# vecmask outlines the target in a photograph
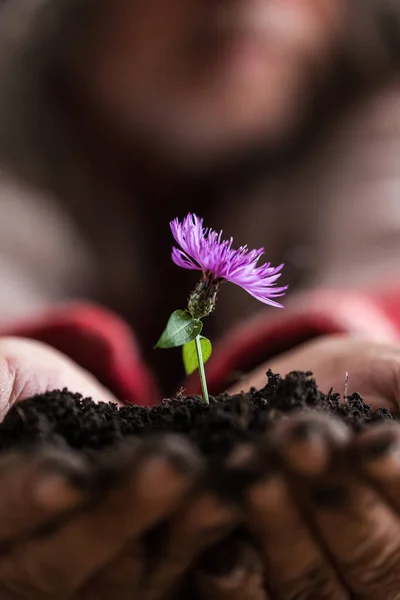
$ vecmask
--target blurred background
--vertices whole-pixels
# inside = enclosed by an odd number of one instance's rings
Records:
[[[172,240],[167,222],[190,211],[204,217],[207,225],[234,236],[235,245],[264,246],[267,260],[274,264],[287,263],[281,281],[291,286],[288,303],[295,302],[296,290],[390,286],[398,280],[400,240],[400,0],[1,0],[0,9],[0,319],[8,322],[62,301],[88,298],[112,308],[132,324],[150,361],[155,364],[161,381],[168,386],[176,356],[157,355],[151,350],[171,310],[183,307],[197,275],[180,271],[170,260]],[[241,290],[228,286],[222,290],[217,320],[213,315],[207,328],[218,334],[261,307]]]

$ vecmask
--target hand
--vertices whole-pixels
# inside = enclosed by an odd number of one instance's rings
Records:
[[[208,546],[213,545],[235,526],[239,518],[239,511],[234,505],[226,503],[210,490],[199,488],[198,479],[203,469],[202,461],[191,446],[176,437],[166,436],[157,440],[142,442],[138,441],[93,464],[71,451],[47,448],[0,456],[0,547],[2,554],[0,565],[0,597],[5,600],[64,600],[100,600],[117,599],[159,600],[172,597],[192,564]],[[0,340],[0,408],[3,416],[13,403],[43,392],[67,386],[99,401],[116,401],[114,397],[89,374],[53,349],[37,342],[9,338]],[[168,524],[168,536],[163,540],[162,553],[158,556],[146,552],[146,537],[161,521]]]
[[[400,345],[381,343],[343,335],[331,335],[315,339],[268,361],[248,375],[229,390],[232,394],[248,389],[253,386],[257,388],[265,387],[266,381],[266,372],[269,368],[274,372],[284,375],[291,371],[312,371],[320,390],[327,394],[332,387],[343,396],[345,384],[345,372],[349,373],[348,390],[349,395],[355,392],[359,392],[366,402],[372,404],[376,409],[379,405],[391,408],[396,413],[399,409],[400,387]]]
[[[259,550],[256,555],[252,546],[243,539],[236,546],[236,556],[231,556],[228,572],[216,574],[214,568],[198,574],[200,588],[207,591],[211,599],[224,598],[250,600],[288,600],[301,599],[348,600],[353,597],[362,600],[392,600],[400,595],[400,426],[394,423],[386,423],[372,426],[359,435],[353,435],[342,422],[328,415],[311,412],[292,416],[277,423],[270,442],[270,477],[252,487],[247,494],[248,527]],[[250,553],[254,555],[251,565],[242,558]]]
[[[45,392],[67,387],[72,391],[79,391],[84,397],[91,397],[96,401],[113,402],[118,403],[117,399],[90,374],[58,351],[40,342],[18,338],[0,338],[0,419],[2,420],[9,409],[14,403]]]

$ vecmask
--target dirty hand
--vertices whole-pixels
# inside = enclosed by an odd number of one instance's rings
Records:
[[[229,573],[213,574],[211,570],[198,572],[199,586],[207,590],[210,599],[224,597],[232,599],[255,600],[273,599],[290,600],[294,598],[337,600],[352,598],[390,600],[400,596],[400,426],[394,423],[376,424],[358,436],[350,432],[344,424],[329,416],[311,412],[306,415],[294,415],[277,424],[271,439],[271,475],[265,482],[255,487],[248,495],[248,522],[259,552],[242,539],[236,542],[236,560],[231,556]],[[345,371],[349,372],[349,394],[356,390],[375,406],[388,406],[397,412],[400,392],[400,350],[397,346],[338,336],[330,336],[312,341],[266,364],[239,385],[238,390],[252,385],[259,387],[265,384],[265,372],[267,368],[283,374],[293,370],[313,370],[320,388],[327,392],[332,386],[343,393]],[[234,552],[234,545],[230,544],[229,552]]]
[[[348,390],[349,395],[355,392],[360,393],[366,402],[371,404],[376,408],[380,406],[390,407],[395,412],[399,411],[400,389],[400,345],[371,341],[346,335],[331,335],[317,338],[268,361],[249,374],[229,390],[232,393],[248,389],[252,386],[259,388],[264,387],[266,383],[266,371],[269,369],[284,376],[291,371],[312,371],[320,390],[326,393],[331,389],[343,395],[345,386],[345,373],[349,373]]]
[[[291,416],[277,423],[270,441],[270,476],[251,488],[247,494],[248,529],[254,541],[250,544],[244,537],[219,548],[219,553],[226,552],[229,557],[226,571],[218,572],[218,561],[210,562],[197,573],[198,584],[210,600],[295,600],[351,600],[393,600],[400,597],[400,425],[390,422],[372,426],[359,435],[352,434],[344,423],[331,416],[311,412]]]
[[[173,436],[164,436],[153,440],[143,441],[137,440],[107,456],[102,457],[94,464],[71,450],[46,447],[34,450],[0,454],[0,599],[5,600],[47,599],[90,600],[126,599],[158,600],[172,597],[189,568],[207,546],[215,544],[238,522],[238,510],[232,505],[227,505],[216,493],[198,486],[198,479],[203,470],[202,460],[188,443]],[[0,340],[0,406],[3,417],[11,405],[27,397],[65,386],[104,401],[114,400],[111,394],[87,373],[53,349],[35,342],[9,338]],[[159,555],[148,552],[147,536],[160,522],[167,523],[162,549]]]

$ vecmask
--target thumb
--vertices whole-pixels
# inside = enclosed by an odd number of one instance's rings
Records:
[[[91,396],[95,402],[117,402],[116,398],[89,373],[55,349],[40,342],[19,338],[4,337],[0,339],[0,422],[14,403],[51,390],[67,388],[74,392],[78,392],[85,396]]]

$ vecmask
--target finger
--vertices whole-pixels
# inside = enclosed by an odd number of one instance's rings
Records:
[[[381,493],[389,502],[396,512],[400,514],[400,426],[394,422],[389,422],[381,424],[377,424],[368,428],[353,440],[350,450],[350,453],[361,472]]]
[[[321,337],[307,342],[298,347],[280,355],[257,368],[229,390],[231,394],[252,388],[263,388],[266,383],[266,373],[268,369],[283,376],[293,371],[307,371],[311,370],[320,390],[326,394],[333,388],[336,393],[344,394],[346,370],[350,375],[347,387],[347,395],[357,392],[375,408],[384,405],[394,412],[399,412],[399,373],[400,355],[398,345],[364,340],[357,337],[352,338],[347,335],[339,334]]]
[[[249,526],[259,546],[265,569],[265,576],[272,596],[285,600],[297,598],[319,598],[328,600],[344,600],[349,597],[310,529],[293,498],[297,490],[292,490],[284,473],[276,465],[276,460],[272,456],[269,477],[252,487],[248,492]],[[282,423],[274,434],[278,445],[281,443]],[[302,454],[301,459],[306,465],[308,461],[307,454]]]
[[[159,530],[154,531],[144,544],[134,542],[93,578],[93,585],[102,590],[102,598],[124,600],[129,600],[133,597],[143,600],[153,600],[173,598],[190,568],[205,548],[211,546],[232,529],[236,512],[226,507],[221,500],[209,492],[203,492],[196,498],[187,499],[186,507],[181,505],[179,512],[174,519]]]
[[[225,538],[238,524],[243,518],[240,501],[247,485],[257,480],[265,467],[261,465],[254,453],[254,447],[249,444],[242,444],[230,454],[222,465],[212,464],[209,481],[210,489],[197,494],[197,496],[189,499],[186,507],[179,512],[171,523],[167,538],[162,546],[162,555],[154,568],[143,579],[140,597],[147,600],[155,600],[171,597],[183,577],[206,550]]]
[[[233,520],[237,517],[238,509],[232,507],[232,498],[238,498],[247,485],[259,477],[260,472],[263,468],[254,453],[254,447],[249,444],[244,444],[231,453],[222,465],[213,464],[211,472],[207,474],[207,489],[213,489],[214,493],[197,490],[171,522],[166,530],[159,531],[156,539],[152,536],[146,552],[140,544],[135,543],[125,550],[96,577],[105,597],[114,598],[116,594],[120,600],[131,599],[133,589],[137,589],[137,595],[142,599],[164,597],[171,593],[194,561],[198,559],[203,549],[232,527]],[[224,504],[222,498],[230,498]],[[157,555],[157,549],[163,551]]]
[[[175,518],[167,526],[155,531],[144,543],[135,542],[130,545],[98,574],[93,579],[93,585],[102,590],[102,597],[111,599],[116,597],[120,600],[129,600],[133,597],[143,600],[155,600],[175,597],[174,594],[192,565],[204,549],[210,546],[233,527],[233,519],[230,512],[221,501],[210,493],[204,493],[195,500],[188,501],[190,508],[181,507]]]
[[[156,567],[150,572],[144,574],[139,595],[144,600],[156,600],[170,597],[180,582],[183,576],[205,549],[216,543],[230,532],[238,520],[238,510],[231,506],[227,506],[225,502],[211,492],[202,492],[197,499],[191,499],[187,507],[180,512],[171,523],[168,537],[162,549],[162,555]]]
[[[31,588],[56,596],[62,592],[66,596],[74,593],[84,585],[88,579],[121,552],[122,548],[137,539],[173,510],[191,486],[199,465],[198,457],[187,443],[172,436],[167,436],[159,441],[150,441],[135,445],[134,449],[126,450],[121,458],[129,468],[124,468],[122,481],[104,498],[51,535],[41,539],[30,541],[15,548],[0,564],[0,579],[17,587],[22,573],[28,577]]]
[[[64,451],[46,450],[35,454],[17,453],[2,456],[0,460],[0,547],[3,547],[57,519],[62,515],[83,506],[88,500],[95,489],[96,483],[94,474],[82,458],[71,452]]]
[[[207,552],[195,572],[193,584],[198,593],[198,598],[206,600],[268,600],[269,596],[265,588],[263,564],[258,553],[250,543],[238,535],[229,538]]]
[[[79,391],[83,396],[91,397],[96,401],[117,402],[116,398],[91,375],[68,358],[53,348],[39,342],[17,338],[0,338],[0,420],[3,419],[10,407],[16,402],[46,392],[67,387],[74,391]]]
[[[331,418],[309,414],[301,418],[302,441],[300,445],[289,442],[296,436],[296,419],[287,427],[282,445],[287,467],[293,471],[299,496],[306,500],[308,515],[353,596],[362,600],[388,600],[397,597],[400,584],[400,522],[397,516],[375,489],[362,480],[350,466],[352,462],[348,453],[350,435],[343,424]],[[298,454],[301,450],[310,456],[311,469]]]

